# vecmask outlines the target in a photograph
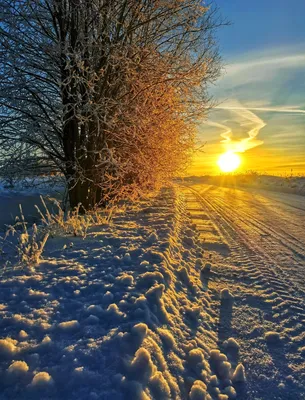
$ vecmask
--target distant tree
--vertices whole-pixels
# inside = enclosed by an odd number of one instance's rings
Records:
[[[221,64],[214,38],[215,29],[222,24],[215,8],[198,0],[0,0],[0,163],[13,158],[17,164],[30,154],[64,175],[67,181],[71,208],[81,202],[85,209],[123,197],[136,195],[147,189],[155,187],[177,174],[186,163],[193,147],[197,119],[203,116],[210,104],[206,86],[219,76]]]

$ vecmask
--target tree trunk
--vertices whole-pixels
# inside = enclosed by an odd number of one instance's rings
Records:
[[[79,206],[79,211],[82,215],[83,214],[89,209],[93,206],[89,203],[91,203],[89,200],[88,186],[87,182],[83,182],[79,181],[75,183],[75,180],[73,183],[73,177],[69,182],[69,199],[70,209],[72,210]]]

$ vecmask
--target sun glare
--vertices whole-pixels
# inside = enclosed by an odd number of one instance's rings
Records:
[[[226,152],[220,156],[217,163],[222,172],[232,172],[236,170],[239,166],[241,162],[240,156],[235,153],[231,152]]]

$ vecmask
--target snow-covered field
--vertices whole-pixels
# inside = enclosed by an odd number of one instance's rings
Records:
[[[137,203],[116,213],[111,224],[90,227],[86,238],[68,236],[49,238],[41,262],[33,267],[5,264],[5,253],[0,261],[3,265],[0,282],[0,399],[67,399],[140,400],[191,399],[294,400],[305,399],[305,244],[305,213],[304,196],[267,192],[258,193],[208,185],[163,189],[157,197]]]
[[[184,178],[184,183],[195,183],[208,184],[226,187],[246,188],[247,190],[251,189],[258,190],[265,190],[277,192],[305,195],[305,176],[288,176],[284,177],[280,176],[262,175],[255,173],[249,173],[247,174],[228,174],[217,176],[197,176]]]
[[[52,180],[44,178],[37,178],[35,179],[29,179],[18,182],[14,182],[14,186],[10,187],[2,181],[0,179],[0,235],[6,230],[8,225],[14,224],[16,216],[20,216],[19,204],[23,205],[22,206],[23,213],[28,223],[33,223],[39,219],[39,214],[34,205],[42,206],[40,198],[40,195],[44,196],[48,195],[59,200],[63,197],[64,188],[63,183],[57,178],[52,178]],[[49,206],[52,208],[53,203],[46,200]]]

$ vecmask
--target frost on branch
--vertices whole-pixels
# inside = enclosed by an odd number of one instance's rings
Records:
[[[0,175],[26,177],[35,174],[59,174],[64,178],[69,191],[70,204],[73,209],[82,203],[82,211],[98,204],[104,206],[123,197],[135,197],[144,192],[158,187],[184,169],[193,150],[196,121],[204,116],[211,103],[206,87],[217,78],[220,72],[220,60],[214,38],[214,30],[221,24],[214,7],[202,7],[202,1],[177,0],[157,2],[150,0],[140,3],[136,0],[88,1],[62,1],[0,0],[1,19],[0,34],[0,96],[1,110],[0,133]]]

